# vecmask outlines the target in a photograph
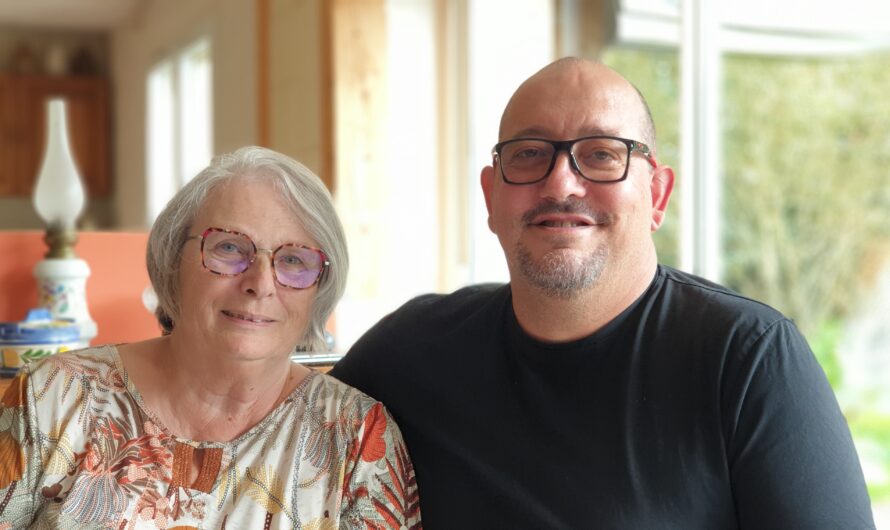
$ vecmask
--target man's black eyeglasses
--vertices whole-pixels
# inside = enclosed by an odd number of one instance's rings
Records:
[[[499,165],[503,180],[510,184],[523,185],[537,183],[548,177],[554,166],[557,155],[560,151],[567,151],[571,165],[586,180],[601,183],[619,182],[627,178],[631,154],[635,151],[640,152],[653,167],[657,168],[657,163],[648,146],[638,141],[612,136],[588,136],[571,140],[557,141],[538,138],[517,138],[501,142],[495,145],[492,151],[495,163]]]

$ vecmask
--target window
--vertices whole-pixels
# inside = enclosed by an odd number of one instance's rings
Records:
[[[438,145],[435,32],[434,0],[388,0],[385,5],[386,31],[380,38],[385,44],[385,67],[362,65],[372,71],[374,86],[368,89],[368,99],[386,109],[360,117],[374,123],[370,126],[385,132],[382,137],[372,134],[368,145],[363,144],[363,138],[354,142],[362,145],[339,146],[342,151],[348,151],[354,165],[341,171],[336,199],[348,240],[351,265],[347,290],[337,309],[335,349],[342,353],[378,320],[412,297],[437,288],[441,220],[438,214]],[[386,93],[369,93],[381,86],[385,87]],[[349,128],[362,131],[363,124]]]
[[[158,63],[149,73],[147,85],[147,180],[148,224],[150,225],[176,191],[209,163],[213,151],[212,132],[212,75],[211,46],[209,38],[202,38]]]
[[[339,174],[337,201],[349,240],[351,264],[349,286],[337,310],[335,349],[344,353],[368,327],[415,295],[436,291],[447,292],[477,281],[508,280],[499,242],[487,228],[487,216],[479,184],[479,170],[491,161],[490,149],[497,140],[497,125],[502,110],[517,84],[553,59],[553,0],[469,0],[465,2],[439,2],[435,0],[387,0],[386,5],[387,46],[385,83],[387,88],[385,153],[373,152],[384,160],[385,171],[374,171],[374,163],[358,160],[353,171]],[[492,32],[489,20],[498,20],[500,31]]]
[[[886,168],[890,160],[890,108],[883,94],[890,53],[876,52],[840,56],[772,56],[748,53],[725,54],[723,186],[724,199],[722,245],[725,284],[779,308],[794,319],[808,339],[838,395],[856,442],[874,503],[890,502],[890,333],[885,303],[890,289],[890,230],[886,224],[890,203]]]
[[[470,266],[465,283],[473,283],[495,281],[504,282],[509,280],[505,259],[496,237],[488,228],[487,213],[479,182],[480,169],[491,164],[491,148],[498,140],[498,127],[503,109],[518,85],[539,69],[553,60],[555,52],[554,2],[550,0],[476,0],[468,3],[469,45],[472,51],[469,55],[467,90],[469,100],[468,117],[469,135],[465,137],[469,154],[463,177],[469,180],[465,199],[472,213]]]
[[[827,1],[774,3],[763,1],[739,3],[680,2],[667,0],[624,0],[615,16],[617,32],[603,59],[638,83],[651,104],[659,129],[659,157],[680,170],[666,228],[677,227],[657,240],[661,259],[720,281],[741,293],[766,302],[792,317],[806,336],[833,386],[853,432],[880,528],[890,522],[890,319],[890,229],[887,225],[890,197],[886,169],[890,160],[890,104],[883,93],[890,60],[890,34],[880,25],[890,17],[890,8],[869,0],[854,0],[840,10]]]

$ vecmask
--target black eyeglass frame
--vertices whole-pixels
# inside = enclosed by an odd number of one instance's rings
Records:
[[[628,177],[631,156],[634,151],[640,152],[653,168],[657,168],[657,162],[647,145],[638,141],[620,137],[604,135],[593,135],[567,140],[552,140],[543,138],[529,137],[514,138],[497,143],[492,149],[493,164],[498,165],[503,181],[508,184],[515,185],[526,185],[535,184],[546,179],[552,171],[559,152],[564,150],[568,155],[571,166],[581,177],[590,182],[599,183],[611,183],[623,181]],[[627,158],[623,174],[620,178],[608,180],[594,180],[584,175],[572,151],[575,144],[579,142],[593,139],[608,139],[620,141],[627,146]],[[554,150],[548,168],[542,177],[532,181],[524,182],[517,182],[509,180],[504,173],[503,165],[499,163],[504,146],[521,141],[537,141],[547,143],[553,146]]]
[[[278,285],[287,288],[297,290],[302,290],[307,289],[319,284],[327,272],[331,265],[330,261],[326,253],[322,250],[317,248],[299,244],[291,243],[286,243],[281,245],[275,249],[262,249],[257,247],[253,239],[247,234],[225,228],[215,227],[209,227],[203,231],[201,235],[194,235],[186,237],[186,241],[194,239],[200,240],[200,250],[202,267],[209,272],[218,275],[232,277],[241,275],[245,272],[253,265],[257,258],[259,251],[265,251],[270,252],[273,277]],[[204,244],[206,237],[212,232],[220,232],[243,236],[250,242],[254,249],[253,258],[249,260],[248,264],[243,271],[233,274],[222,273],[211,269],[205,262],[204,249]],[[313,251],[319,254],[322,259],[322,265],[314,281],[305,287],[299,287],[287,285],[281,282],[275,269],[274,258],[275,254],[284,247],[295,247]]]

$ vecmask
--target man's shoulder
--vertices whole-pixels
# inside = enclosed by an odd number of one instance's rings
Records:
[[[712,310],[720,310],[758,315],[771,320],[786,318],[778,310],[765,303],[746,296],[735,291],[728,287],[705,278],[664,265],[659,265],[660,273],[663,278],[661,289],[663,293],[671,297],[674,302],[698,305],[702,305]]]
[[[462,288],[449,294],[424,294],[410,300],[375,324],[351,349],[349,353],[366,350],[400,352],[431,349],[446,343],[456,337],[469,338],[483,330],[490,329],[493,321],[501,318],[510,293],[509,285],[499,284],[479,284]]]
[[[400,378],[416,381],[419,372],[426,373],[430,363],[453,365],[456,354],[471,355],[478,343],[479,338],[489,333],[497,319],[501,318],[510,293],[509,285],[497,284],[480,284],[465,287],[449,294],[425,294],[412,299],[382,319],[364,334],[330,372],[334,376],[362,390],[392,407],[392,402],[383,398],[405,387]],[[387,386],[386,381],[399,383]]]
[[[792,321],[776,309],[767,304],[743,295],[729,288],[704,278],[661,265],[660,272],[662,278],[655,294],[654,306],[661,306],[662,311],[657,311],[653,314],[666,315],[666,324],[678,334],[682,328],[696,333],[707,332],[727,338],[734,337],[738,340],[749,340],[760,336],[772,329],[795,327]]]
[[[509,295],[509,285],[496,283],[487,283],[468,286],[447,294],[441,294],[431,293],[418,296],[408,301],[386,318],[400,321],[406,319],[416,321],[435,321],[450,320],[456,317],[463,318],[476,313],[492,304],[496,304],[505,300]]]

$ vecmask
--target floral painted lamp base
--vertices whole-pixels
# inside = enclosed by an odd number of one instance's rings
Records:
[[[34,274],[38,282],[39,306],[49,309],[54,318],[71,320],[80,327],[78,347],[86,347],[97,334],[97,327],[89,313],[86,298],[86,281],[90,274],[90,269],[87,263],[83,260],[75,258],[46,258],[37,263]]]

